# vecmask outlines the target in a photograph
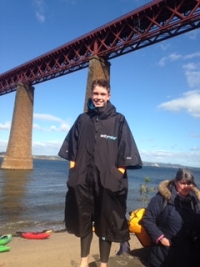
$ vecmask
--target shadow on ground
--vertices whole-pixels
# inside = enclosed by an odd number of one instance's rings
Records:
[[[129,267],[143,267],[147,266],[149,248],[141,248],[139,249],[135,249],[133,250],[129,253],[125,253],[119,256],[110,257],[109,260],[108,267],[120,267],[124,266]],[[89,263],[89,267],[99,267],[100,263],[99,259],[99,255],[92,255],[93,259],[94,257],[94,262]]]

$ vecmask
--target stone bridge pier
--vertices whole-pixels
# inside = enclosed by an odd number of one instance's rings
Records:
[[[28,170],[33,169],[32,148],[32,132],[33,112],[34,92],[34,88],[31,86],[21,84],[17,87],[14,108],[11,128],[9,140],[6,153],[3,160],[1,168],[4,169],[15,169]]]

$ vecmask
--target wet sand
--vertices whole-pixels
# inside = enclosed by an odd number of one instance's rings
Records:
[[[27,239],[20,237],[13,237],[11,241],[8,245],[10,247],[10,251],[0,253],[0,267],[37,267],[35,266],[44,267],[79,267],[80,257],[79,238],[64,231],[57,233],[53,232],[51,236],[47,239],[39,240],[33,240]],[[111,252],[108,267],[119,267],[123,266],[130,267],[138,267],[147,266],[145,263],[147,259],[148,252],[148,248],[143,248],[133,233],[131,236],[130,245],[131,250],[130,254],[126,254],[118,256],[117,257],[116,253],[119,249],[119,243],[113,243],[112,245]],[[91,250],[89,267],[99,267],[99,259],[98,238],[94,234],[92,242]]]

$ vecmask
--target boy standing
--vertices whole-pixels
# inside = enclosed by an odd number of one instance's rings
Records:
[[[60,156],[70,161],[69,177],[67,182],[68,190],[66,195],[65,216],[65,221],[66,229],[80,238],[81,244],[81,260],[80,267],[87,267],[89,258],[90,247],[92,239],[92,222],[95,222],[95,233],[99,238],[100,260],[101,262],[100,267],[106,267],[110,252],[111,242],[125,242],[129,240],[129,234],[126,216],[126,203],[128,186],[126,169],[140,168],[143,165],[135,142],[125,118],[122,114],[116,112],[116,108],[110,103],[110,86],[107,80],[99,79],[92,82],[91,97],[88,102],[88,112],[79,115],[64,141],[59,153]]]

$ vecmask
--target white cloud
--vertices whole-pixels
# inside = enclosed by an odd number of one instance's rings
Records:
[[[187,34],[189,38],[190,39],[195,40],[199,34],[200,32],[197,28],[196,30],[191,31],[187,33]]]
[[[34,123],[33,125],[33,129],[40,131],[41,131],[45,132],[49,130],[47,129],[46,129],[43,127],[39,126],[39,125]]]
[[[68,123],[62,119],[58,117],[54,116],[50,114],[42,114],[34,113],[33,117],[34,117],[35,120],[54,121],[53,122],[59,123],[59,125],[53,125],[46,127],[38,125],[40,124],[35,123],[33,124],[33,128],[39,131],[46,132],[68,132],[70,128],[71,127],[69,123]]]
[[[60,148],[62,144],[62,142],[58,141],[39,142],[34,142],[33,140],[32,147],[32,154],[35,155],[57,155]]]
[[[70,128],[70,125],[66,123],[61,123],[59,127],[57,127],[53,125],[50,127],[50,130],[56,132],[68,132]]]
[[[53,115],[49,114],[44,114],[34,113],[33,117],[35,120],[52,121],[60,124],[57,126],[53,125],[47,128],[47,127],[40,126],[39,124],[34,122],[33,125],[33,129],[40,131],[48,132],[53,131],[55,131],[68,132],[71,126],[71,125],[62,119]],[[11,126],[11,122],[7,121],[9,122],[1,123],[0,124],[0,130],[10,130]]]
[[[33,118],[36,119],[45,120],[49,121],[62,122],[63,120],[53,115],[49,114],[44,114],[34,113]]]
[[[37,124],[33,123],[33,129],[40,129],[40,126]]]
[[[35,148],[41,148],[46,147],[46,143],[44,142],[37,142],[33,141],[32,143],[32,147]]]
[[[7,150],[7,146],[8,142],[7,140],[1,140],[0,138],[0,152],[5,152]]]
[[[55,141],[51,140],[53,141],[41,142],[37,142],[33,141],[32,144],[32,155],[57,155],[60,148],[62,144],[62,141]],[[0,152],[6,152],[7,148],[8,142],[7,140],[1,140],[0,138]]]
[[[160,59],[160,61],[158,63],[159,66],[165,66],[166,62],[169,61],[175,61],[181,58],[182,56],[178,54],[174,53],[171,54]]]
[[[189,63],[185,65],[183,65],[183,68],[188,71],[191,71],[196,69],[197,67],[198,66],[194,63]]]
[[[183,66],[183,70],[184,69],[187,81],[187,82],[190,87],[191,88],[195,87],[200,86],[200,65],[198,64],[192,63],[188,63]]]
[[[162,57],[158,63],[159,66],[165,66],[167,59],[167,57]]]
[[[60,128],[61,131],[64,132],[68,132],[71,126],[69,124],[65,123],[61,123]]]
[[[174,53],[173,53],[168,56],[168,57],[170,61],[175,61],[181,58],[182,56],[178,54]]]
[[[170,46],[170,44],[169,43],[165,43],[164,41],[162,42],[161,42],[160,46],[163,51],[167,50]]]
[[[193,93],[196,91],[192,91],[192,93],[187,93],[184,97],[164,103],[159,106],[159,107],[164,108],[170,110],[175,110],[186,109],[192,116],[199,117],[199,108],[196,106],[198,105],[197,101],[199,101],[199,93],[197,93],[197,98],[196,100],[194,99],[196,95]],[[200,88],[200,64],[198,63],[190,62],[188,63],[183,65],[183,68],[186,79],[188,84],[190,88]],[[197,52],[183,56],[179,54],[173,53],[160,59],[159,63],[157,64],[160,66],[165,66],[167,62],[171,61],[175,61],[180,59],[183,60],[189,60],[194,59],[200,57],[200,52]],[[188,103],[185,102],[188,101]]]
[[[36,17],[39,21],[43,23],[45,20],[45,16],[39,12],[37,10],[36,12]]]
[[[167,56],[162,57],[158,63],[159,66],[165,66],[167,62],[171,62],[179,60],[179,59],[184,60],[192,59],[200,57],[200,52],[196,52],[196,53],[189,54],[184,56],[180,54],[174,53],[170,54]]]
[[[11,122],[6,122],[3,124],[0,123],[0,130],[9,130],[11,126]]]
[[[55,132],[57,131],[57,127],[53,125],[53,126],[50,127],[51,132],[52,131],[56,131]]]
[[[61,124],[59,125],[61,126],[56,127],[58,126],[53,125],[49,127],[42,127],[37,124],[33,124],[33,129],[43,132],[68,132],[71,126],[69,124],[65,123],[65,124],[63,123]]]
[[[186,110],[191,116],[200,118],[200,90],[192,90],[194,91],[189,91],[183,94],[183,96],[179,98],[166,102],[163,103],[158,106],[158,108],[171,111],[175,111]]]
[[[45,17],[44,11],[45,7],[44,9],[45,4],[44,0],[34,0],[34,4],[36,8],[35,14],[37,19],[38,19],[38,21],[42,23],[44,22],[46,18]]]
[[[184,59],[190,59],[198,57],[200,57],[200,52],[196,52],[196,53],[189,54],[185,56],[184,55]]]
[[[188,151],[182,152],[183,151],[178,151],[174,152],[161,150],[148,151],[142,150],[144,151],[140,151],[141,156],[143,161],[147,161],[148,162],[150,158],[151,160],[151,162],[160,163],[167,163],[180,164],[184,166],[199,167],[200,157],[200,151],[191,149],[188,153]]]

